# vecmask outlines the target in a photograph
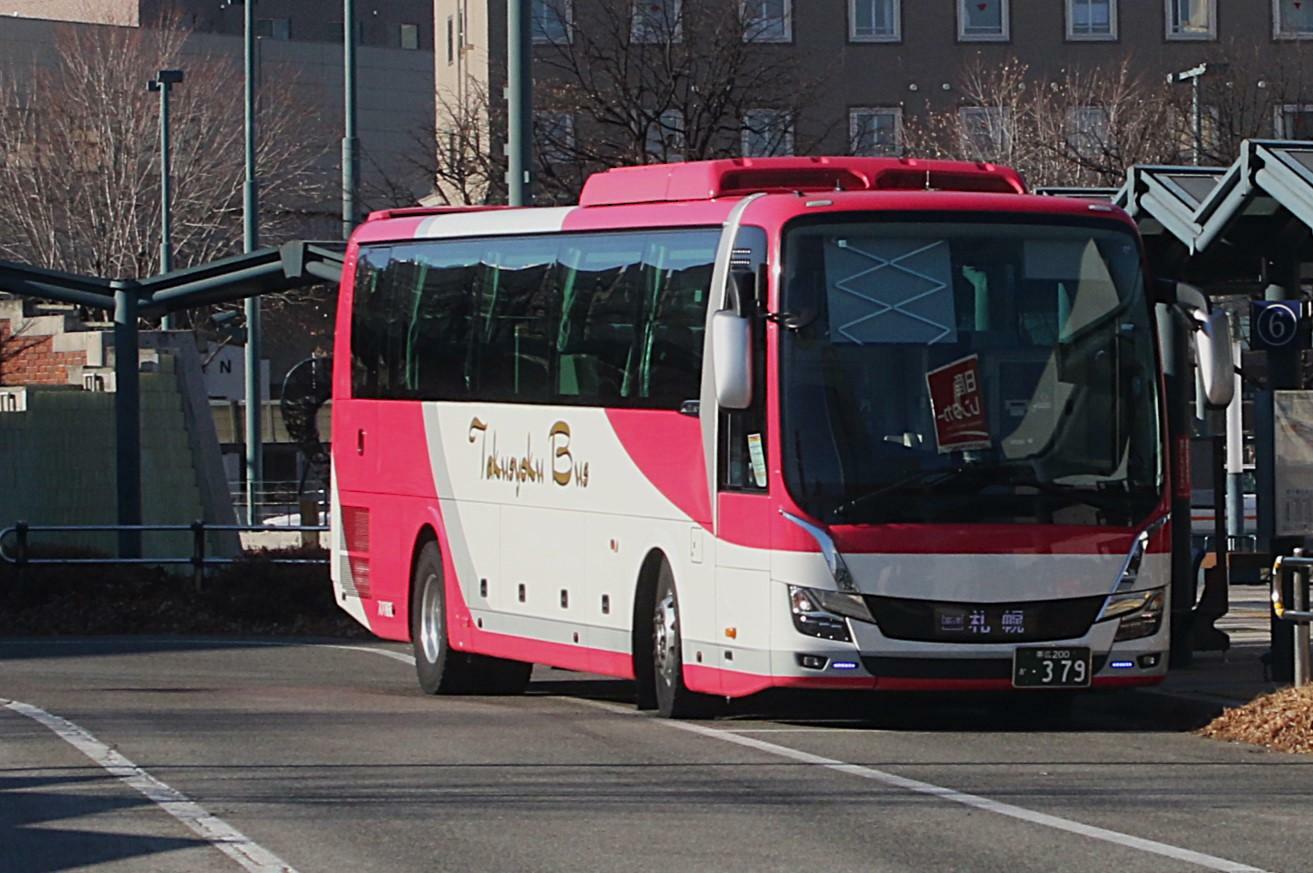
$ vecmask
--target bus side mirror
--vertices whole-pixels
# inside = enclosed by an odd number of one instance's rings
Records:
[[[1207,314],[1197,313],[1192,320],[1196,321],[1195,343],[1196,361],[1206,404],[1213,409],[1224,409],[1231,403],[1234,395],[1234,363],[1229,321],[1225,313],[1216,311]]]
[[[712,339],[716,394],[719,405],[723,408],[740,410],[750,407],[753,393],[752,376],[752,337],[751,319],[728,310],[714,312],[712,319]]]

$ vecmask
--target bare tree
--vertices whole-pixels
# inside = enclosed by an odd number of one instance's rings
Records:
[[[65,26],[56,32],[57,64],[19,74],[5,71],[0,120],[0,201],[18,207],[0,211],[0,256],[55,268],[104,275],[134,277],[156,273],[159,262],[159,120],[157,99],[145,86],[160,68],[184,67],[188,79],[172,93],[173,242],[177,267],[207,261],[240,249],[243,134],[240,76],[235,60],[183,49],[190,32],[175,18],[151,28]],[[330,137],[317,135],[318,121],[282,92],[266,91],[259,109],[257,160],[261,170],[262,236],[276,239],[302,223],[326,188],[318,162]],[[280,72],[279,82],[293,74]]]
[[[572,201],[589,173],[615,166],[741,155],[745,131],[762,151],[806,153],[816,148],[834,126],[806,112],[823,81],[800,68],[791,45],[770,45],[768,28],[746,16],[738,0],[673,0],[637,4],[623,0],[552,0],[537,5],[534,144],[538,199]],[[499,79],[484,85],[465,78],[437,95],[438,136],[424,145],[423,156],[441,199],[451,203],[494,202],[505,195],[505,112]]]
[[[731,0],[689,0],[648,4],[579,0],[568,10],[563,0],[548,0],[548,16],[577,22],[570,39],[555,38],[539,57],[543,72],[540,88],[542,109],[573,118],[574,130],[563,124],[540,124],[536,136],[540,172],[547,190],[567,194],[576,190],[584,175],[595,168],[685,159],[696,160],[741,154],[741,138],[752,112],[767,120],[748,133],[767,151],[810,152],[829,130],[799,130],[808,120],[805,111],[822,82],[802,71],[790,46],[771,46],[769,23],[745,17],[747,5]]]
[[[1039,76],[1016,60],[994,67],[976,65],[966,68],[957,83],[962,105],[911,120],[905,127],[909,152],[915,154],[989,161],[1016,167],[1034,185],[1120,185],[1128,167],[1138,163],[1177,164],[1195,161],[1195,126],[1190,87],[1136,73],[1130,58],[1114,66],[1064,70],[1056,77]],[[1199,163],[1225,166],[1233,161],[1243,139],[1270,136],[1283,106],[1305,103],[1313,61],[1298,52],[1264,52],[1234,44],[1209,49],[1207,74],[1200,82]]]
[[[963,104],[948,111],[933,113],[908,125],[908,145],[913,153],[993,162],[1016,167],[1034,185],[1119,185],[1127,167],[1137,163],[1173,163],[1181,161],[1183,144],[1188,145],[1189,118],[1180,105],[1182,95],[1163,81],[1149,81],[1133,72],[1129,60],[1112,67],[1067,70],[1057,79],[1033,75],[1026,65],[1014,60],[997,67],[970,66],[958,81]]]

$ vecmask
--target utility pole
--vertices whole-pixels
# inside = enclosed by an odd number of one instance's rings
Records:
[[[169,99],[172,86],[185,80],[183,70],[159,70],[156,77],[148,83],[148,90],[160,93],[161,200],[161,232],[160,275],[172,271],[171,216],[170,124]],[[162,329],[169,330],[173,328],[173,316],[167,313],[162,320]]]
[[[345,128],[342,143],[342,233],[343,239],[349,238],[357,223],[358,208],[356,204],[358,189],[358,149],[356,107],[356,59],[355,0],[344,0],[343,18],[344,48],[344,100]]]
[[[247,297],[244,305],[247,335],[245,350],[245,393],[246,491],[247,523],[255,523],[255,490],[262,479],[262,457],[261,326],[261,315],[259,297]],[[244,252],[253,252],[259,245],[258,220],[258,185],[256,173],[256,53],[254,0],[246,0],[244,8],[245,125],[244,244]]]
[[[116,287],[114,291],[115,421],[117,524],[121,526],[137,526],[143,523],[141,478],[139,369],[138,293],[135,287]],[[120,530],[118,534],[119,558],[141,558],[141,532],[137,530]]]
[[[508,203],[512,206],[527,206],[531,201],[532,131],[532,65],[531,0],[507,0],[508,56],[507,68],[508,136],[507,150],[508,164]]]

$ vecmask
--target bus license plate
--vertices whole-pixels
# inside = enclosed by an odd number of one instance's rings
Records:
[[[1020,688],[1070,688],[1089,687],[1091,683],[1091,650],[1087,647],[1019,647],[1014,651],[1013,686]]]

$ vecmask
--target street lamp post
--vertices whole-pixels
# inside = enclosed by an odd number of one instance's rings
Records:
[[[252,296],[246,299],[244,306],[247,333],[245,351],[245,383],[246,503],[248,523],[255,523],[255,490],[262,477],[262,460],[261,324],[260,298]],[[254,0],[244,3],[245,129],[244,238],[244,251],[250,253],[258,247],[258,183],[256,173],[256,54]]]
[[[158,71],[156,78],[148,83],[149,91],[160,93],[161,204],[161,224],[160,275],[172,271],[170,137],[169,98],[172,86],[184,81],[184,71],[175,69],[163,69]],[[173,328],[173,316],[167,313],[162,319],[162,326],[166,331]]]
[[[532,9],[530,0],[508,0],[507,7],[508,42],[507,47],[507,112],[508,204],[512,206],[528,206],[532,196],[531,166],[532,162]]]
[[[342,142],[342,234],[344,239],[349,238],[356,224],[357,217],[358,165],[358,151],[356,107],[356,57],[355,0],[344,0],[343,15],[344,57],[344,136]]]
[[[1209,70],[1209,66],[1206,62],[1181,72],[1169,74],[1167,80],[1170,85],[1188,81],[1191,83],[1191,104],[1193,137],[1192,150],[1192,161],[1195,166],[1200,165],[1202,156],[1202,110],[1200,98],[1200,80]]]

